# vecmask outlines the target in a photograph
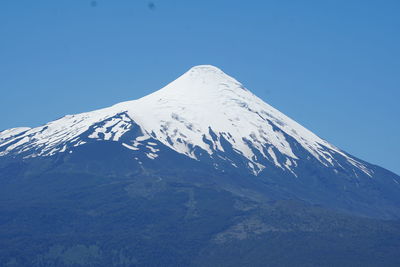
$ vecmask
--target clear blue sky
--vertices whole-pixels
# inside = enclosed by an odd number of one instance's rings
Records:
[[[22,126],[36,126],[65,115],[87,111],[108,106],[121,101],[135,99],[157,90],[180,75],[193,65],[206,64],[216,65],[234,77],[267,102],[293,118],[323,138],[354,155],[400,174],[400,0],[375,1],[361,0],[294,1],[278,0],[271,1],[165,0],[99,0],[95,1],[77,0],[60,1],[48,0],[1,0],[0,5],[0,129]]]

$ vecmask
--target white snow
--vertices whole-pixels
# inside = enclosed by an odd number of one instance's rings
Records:
[[[13,128],[5,130],[0,132],[0,143],[1,145],[2,141],[6,140],[17,135],[22,133],[32,128],[26,127],[19,127],[17,128]]]
[[[154,159],[158,157],[158,155],[153,153],[146,153],[146,156],[151,159]]]
[[[156,146],[157,144],[153,142],[147,142],[148,145]]]
[[[211,155],[216,151],[225,152],[220,140],[222,136],[231,144],[234,150],[248,159],[250,169],[256,174],[266,167],[259,163],[254,150],[280,168],[291,172],[298,159],[283,132],[293,138],[319,161],[326,166],[335,166],[335,153],[344,156],[350,164],[369,175],[373,173],[365,165],[352,158],[257,97],[236,80],[215,67],[207,65],[194,67],[177,79],[158,91],[139,99],[120,103],[110,107],[90,112],[67,116],[37,128],[16,128],[0,132],[0,146],[6,146],[10,141],[11,136],[27,131],[11,141],[18,141],[9,146],[3,154],[20,151],[26,148],[42,149],[41,155],[48,155],[57,151],[65,151],[67,147],[83,145],[79,138],[83,133],[90,138],[117,141],[132,128],[133,121],[141,127],[143,135],[133,140],[133,145],[123,144],[121,145],[136,151],[138,144],[155,136],[158,141],[178,152],[197,159],[191,147],[197,146]],[[147,149],[152,150],[147,156],[154,159],[157,155],[153,153],[158,151],[150,146],[156,143],[148,143]],[[276,154],[279,152],[285,160],[280,163]],[[203,141],[205,137],[211,144]]]
[[[155,153],[161,150],[154,148],[151,146],[146,146],[146,148],[148,148],[151,152]]]
[[[150,137],[151,136],[140,136],[135,139],[135,140],[139,142],[142,141],[148,140]]]
[[[125,143],[122,143],[123,146],[131,150],[139,150],[139,148],[132,146],[129,145]]]
[[[275,153],[271,147],[268,148],[268,153],[272,158],[276,166],[280,167],[281,169],[282,167],[279,162],[277,158]]]

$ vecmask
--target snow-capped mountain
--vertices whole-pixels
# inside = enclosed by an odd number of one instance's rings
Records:
[[[155,172],[159,180],[166,175],[170,177],[187,177],[187,173],[198,173],[194,176],[211,178],[211,183],[222,182],[221,177],[228,177],[220,186],[232,193],[252,198],[301,199],[312,203],[325,205],[336,209],[368,216],[400,217],[400,177],[384,169],[355,158],[324,140],[254,95],[239,82],[216,67],[205,65],[194,67],[163,88],[140,99],[120,103],[107,108],[74,115],[69,115],[36,128],[15,128],[0,132],[0,172],[19,172],[25,170],[7,164],[28,164],[30,168],[52,170],[61,166],[64,171],[85,172],[115,176],[149,175]],[[233,185],[246,176],[253,178],[238,185]],[[256,186],[249,183],[261,183]]]
[[[107,108],[64,117],[35,128],[15,128],[0,132],[0,241],[0,266],[264,266],[266,261],[276,263],[283,257],[282,266],[299,265],[299,256],[307,266],[332,266],[357,263],[369,265],[373,256],[373,266],[399,266],[398,256],[400,225],[394,221],[400,219],[400,177],[389,171],[356,158],[327,142],[258,98],[236,80],[214,66],[196,66],[160,90],[137,100],[120,103]]]
[[[149,139],[154,139],[177,152],[197,160],[206,157],[227,163],[236,168],[242,165],[256,176],[271,164],[295,176],[298,161],[314,159],[320,164],[335,171],[342,169],[351,169],[354,174],[362,173],[370,176],[374,173],[365,164],[342,151],[319,137],[279,111],[266,103],[252,93],[239,82],[214,66],[203,65],[194,67],[177,79],[163,88],[151,94],[136,100],[120,103],[110,107],[76,115],[69,115],[36,128],[18,128],[6,130],[0,133],[0,156],[11,154],[27,157],[49,156],[62,152],[72,153],[75,147],[84,145],[88,142],[107,140],[118,142],[127,149],[138,150],[138,145]],[[149,142],[147,156],[156,160],[159,149],[154,142]],[[133,139],[122,141],[122,137],[130,132],[137,124],[141,133]],[[227,145],[232,152],[225,154]],[[306,153],[298,153],[299,148]],[[219,166],[215,161],[215,169]]]

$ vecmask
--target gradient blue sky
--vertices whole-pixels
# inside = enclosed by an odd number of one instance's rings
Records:
[[[258,96],[330,142],[356,156],[400,174],[400,118],[400,1],[354,1],[350,0],[314,1],[254,1],[182,0],[178,1],[106,0],[91,1],[81,0],[56,1],[52,0],[1,0],[0,6],[0,129],[22,126],[37,126],[65,115],[87,111],[108,106],[121,101],[135,99],[157,90],[183,73],[192,66],[202,64],[213,64],[240,81]]]

